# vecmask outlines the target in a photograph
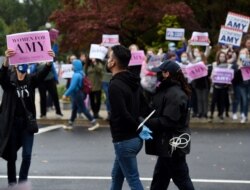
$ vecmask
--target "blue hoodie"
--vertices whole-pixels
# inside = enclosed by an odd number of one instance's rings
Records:
[[[80,89],[82,88],[82,86],[83,82],[82,82],[85,75],[83,71],[82,64],[83,63],[79,60],[77,59],[72,62],[74,73],[71,80],[70,85],[66,92],[64,94],[65,96],[69,96],[74,94],[75,93]]]

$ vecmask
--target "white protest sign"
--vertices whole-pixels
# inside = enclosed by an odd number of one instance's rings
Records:
[[[231,12],[229,12],[227,16],[225,26],[233,28],[240,30],[241,30],[246,33],[247,31],[248,33],[248,30],[250,22],[250,17],[246,16]]]
[[[102,45],[108,47],[112,47],[112,46],[120,44],[119,41],[119,35],[111,35],[103,34],[102,37]]]
[[[166,31],[166,40],[171,40],[180,41],[184,38],[185,34],[185,29],[181,28],[167,28]]]
[[[73,72],[72,68],[72,64],[62,64],[60,70],[60,74],[58,75],[62,78],[66,78],[64,79],[68,78],[72,78],[74,72]]]
[[[190,45],[204,46],[208,46],[210,42],[209,43],[209,39],[208,32],[203,32],[205,33],[199,32],[194,32],[193,31],[192,36],[190,40]]]
[[[105,47],[97,44],[91,44],[90,53],[89,57],[91,58],[103,60],[105,57],[108,51],[109,50]]]
[[[226,44],[235,46],[239,47],[240,46],[243,34],[243,32],[239,30],[223,26],[221,26],[221,28],[218,42],[224,44]]]

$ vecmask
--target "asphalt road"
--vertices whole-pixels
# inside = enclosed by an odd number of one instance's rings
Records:
[[[89,132],[86,127],[77,127],[71,132],[59,129],[36,135],[34,144],[32,165],[30,171],[30,181],[32,182],[33,190],[107,190],[110,186],[110,178],[114,155],[113,147],[111,141],[110,132],[108,128],[102,128],[96,131]],[[210,190],[250,190],[250,129],[232,129],[222,130],[218,129],[214,130],[210,129],[195,129],[192,133],[192,147],[191,154],[187,156],[191,177],[194,183],[195,189]],[[154,156],[145,155],[143,148],[138,157],[138,163],[141,177],[145,189],[149,189],[151,179],[156,159]],[[7,183],[6,174],[6,162],[0,159],[0,188],[6,187]],[[176,190],[177,188],[171,183],[169,190]],[[20,162],[20,155],[17,164],[17,168],[19,171]],[[129,190],[125,181],[123,190]]]

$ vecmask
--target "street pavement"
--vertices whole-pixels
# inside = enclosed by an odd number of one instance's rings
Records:
[[[34,144],[32,164],[30,170],[30,180],[32,184],[33,190],[108,190],[111,182],[110,178],[114,156],[114,152],[109,129],[108,127],[103,127],[95,131],[89,132],[86,126],[77,126],[71,131],[65,131],[60,125],[53,128],[47,126],[43,126],[41,133],[36,135]],[[249,152],[250,143],[249,139],[250,133],[250,128],[243,128],[239,129],[192,129],[192,147],[191,154],[187,156],[191,177],[194,183],[195,189],[208,190],[250,190],[250,150]],[[138,157],[138,165],[144,189],[149,189],[154,167],[156,160],[155,156],[146,155],[143,148]],[[6,174],[6,162],[0,159],[0,189],[6,187],[7,183]],[[21,156],[19,151],[19,158],[17,164],[17,170],[19,170]],[[177,190],[172,182],[168,190]],[[128,190],[129,188],[125,180],[123,190]]]

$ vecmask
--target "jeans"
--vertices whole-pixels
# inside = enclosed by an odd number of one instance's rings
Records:
[[[112,181],[111,190],[121,190],[124,181],[124,177],[125,177],[131,189],[132,190],[143,190],[143,187],[141,182],[139,178],[139,174],[137,165],[137,161],[136,157],[142,147],[143,143],[143,141],[138,137],[132,139],[126,140],[119,142],[114,143],[114,147],[116,156],[113,167],[112,174]]]
[[[14,123],[8,143],[7,147],[9,148],[9,158],[7,163],[7,167],[8,179],[9,184],[13,184],[17,182],[16,175],[16,165],[15,163],[17,158],[18,144],[21,144],[22,148],[22,161],[19,174],[19,182],[22,182],[27,181],[29,169],[30,168],[32,151],[34,136],[34,134],[29,133],[25,128],[25,121],[21,118],[14,118]]]
[[[109,83],[110,82],[102,82],[102,88],[105,94],[106,98],[106,103],[105,101],[107,112],[109,113],[110,112],[110,108],[109,95],[108,91]]]
[[[168,188],[170,181],[171,177],[176,186],[181,190],[194,190],[194,188],[191,180],[189,176],[189,171],[188,166],[186,162],[186,157],[184,156],[179,156],[175,154],[174,153],[172,157],[158,157],[154,172],[150,190],[165,190]]]
[[[82,112],[87,118],[89,121],[93,121],[94,119],[92,115],[91,115],[89,111],[86,107],[84,102],[84,98],[85,94],[79,90],[77,93],[72,96],[71,95],[72,103],[72,111],[70,121],[74,122],[74,121],[76,118],[78,110]]]
[[[248,85],[237,85],[233,86],[234,93],[233,110],[234,115],[237,111],[238,106],[241,100],[241,111],[242,114],[243,112],[246,117],[248,114],[248,102],[249,104],[248,97],[248,93],[249,89]]]
[[[226,102],[229,98],[228,97],[228,88],[217,88],[213,87],[213,92],[211,106],[211,115],[212,117],[214,112],[215,106],[217,103],[218,112],[219,116],[223,117],[224,111],[226,107]]]

